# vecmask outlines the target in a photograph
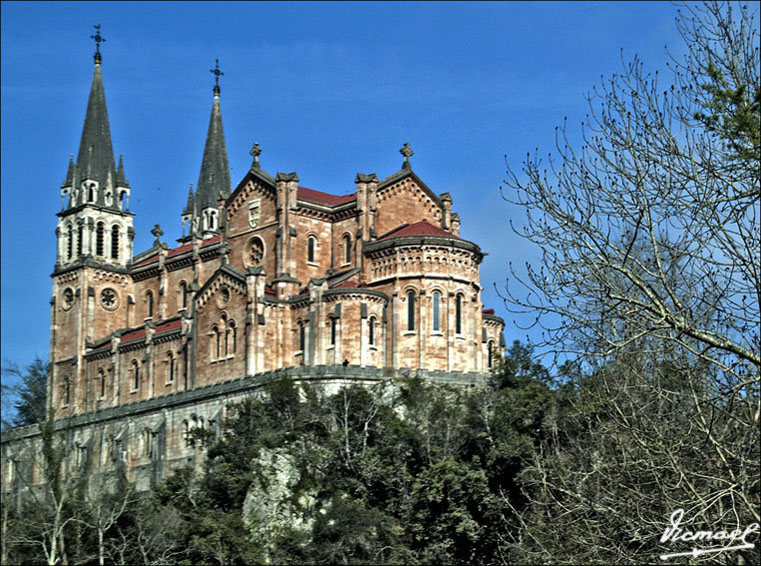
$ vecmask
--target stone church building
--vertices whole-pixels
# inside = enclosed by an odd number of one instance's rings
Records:
[[[98,49],[80,144],[62,183],[52,295],[48,403],[65,426],[74,448],[67,464],[74,470],[121,460],[146,487],[169,469],[197,458],[187,436],[193,427],[217,427],[227,406],[275,374],[339,384],[354,380],[370,382],[400,375],[416,375],[436,380],[460,383],[481,383],[504,346],[502,320],[482,304],[479,268],[483,255],[478,245],[459,237],[460,222],[449,193],[436,194],[412,169],[410,144],[403,144],[401,169],[384,177],[359,173],[342,196],[301,186],[296,172],[269,174],[260,163],[261,148],[254,144],[250,170],[232,186],[223,127],[218,69],[198,183],[176,207],[184,235],[174,246],[162,241],[162,229],[156,224],[153,247],[135,254],[131,191],[122,158],[114,159],[102,73],[102,58]],[[22,451],[31,450],[39,431],[28,426],[3,436],[4,492],[21,472]]]

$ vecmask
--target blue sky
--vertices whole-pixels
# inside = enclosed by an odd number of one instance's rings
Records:
[[[499,190],[505,171],[504,154],[515,167],[526,153],[537,148],[545,155],[554,149],[554,129],[566,115],[573,132],[589,110],[584,97],[605,76],[621,70],[621,48],[627,61],[637,53],[651,70],[665,69],[666,47],[679,54],[684,49],[674,26],[675,6],[665,2],[354,3],[1,2],[2,167],[1,189],[2,267],[1,273],[2,359],[27,365],[36,355],[48,359],[51,274],[55,260],[56,213],[61,209],[60,189],[70,154],[77,154],[92,75],[93,24],[103,25],[103,72],[114,151],[124,155],[125,171],[132,188],[131,209],[135,214],[135,253],[151,247],[151,227],[159,222],[169,243],[181,235],[180,217],[190,183],[197,182],[212,100],[214,59],[220,59],[223,119],[234,187],[250,166],[249,150],[254,140],[262,146],[261,165],[269,173],[297,171],[301,185],[336,194],[353,193],[355,173],[376,173],[382,178],[398,170],[403,159],[397,150],[408,140],[416,154],[411,159],[413,169],[436,193],[449,192],[462,221],[462,236],[477,243],[488,253],[481,270],[484,303],[507,321],[506,340],[526,337],[526,331],[517,330],[493,287],[503,288],[509,263],[537,262],[541,252],[512,233],[508,221],[520,224],[526,213],[503,202]]]

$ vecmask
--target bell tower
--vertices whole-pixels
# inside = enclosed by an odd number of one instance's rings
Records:
[[[48,402],[51,407],[76,412],[86,396],[82,358],[88,343],[126,325],[121,311],[126,309],[131,282],[126,268],[133,255],[133,214],[129,210],[130,186],[125,176],[122,156],[115,164],[103,83],[100,44],[105,41],[97,24],[95,36],[94,71],[77,160],[70,156],[66,177],[61,186],[62,207],[58,214],[56,263],[53,274],[53,296],[51,302],[51,351],[52,375],[49,381]]]

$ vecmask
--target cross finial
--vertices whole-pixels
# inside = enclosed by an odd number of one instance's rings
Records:
[[[95,35],[91,35],[91,38],[95,40],[96,44],[96,51],[94,55],[95,63],[100,65],[102,58],[99,49],[101,42],[105,42],[106,40],[100,33],[101,24],[93,25],[96,31]]]
[[[252,168],[260,169],[259,156],[262,152],[262,150],[258,143],[259,142],[254,142],[254,143],[249,153],[253,158]]]
[[[215,75],[215,79],[214,94],[218,96],[220,91],[219,82],[219,77],[224,74],[219,67],[219,59],[216,59],[216,65],[214,69],[209,70]]]
[[[413,151],[410,147],[410,142],[405,142],[403,147],[399,151],[404,157],[404,161],[402,165],[402,169],[410,169],[411,167],[409,161],[410,156],[414,155]]]
[[[160,229],[160,225],[156,224],[154,228],[151,230],[151,234],[155,236],[155,244],[159,244],[159,238],[164,234],[162,230]]]

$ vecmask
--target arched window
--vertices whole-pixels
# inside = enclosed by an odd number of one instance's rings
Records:
[[[228,324],[227,333],[228,339],[226,339],[226,350],[229,344],[230,349],[228,351],[228,355],[234,355],[236,351],[236,343],[237,339],[235,322],[231,320]]]
[[[83,235],[84,233],[83,228],[84,228],[82,224],[80,223],[77,230],[77,255],[80,256],[82,255],[83,243]]]
[[[221,343],[221,334],[218,327],[216,325],[212,327],[213,343],[213,354],[212,359],[220,359]]]
[[[101,368],[98,373],[99,380],[100,392],[99,397],[102,398],[105,396],[105,389],[106,377],[104,372]]]
[[[90,184],[88,188],[88,202],[94,202],[95,200],[95,194],[94,185]]]
[[[167,383],[173,383],[175,378],[175,365],[176,361],[174,356],[172,352],[167,353],[168,372],[168,376]]]
[[[119,259],[119,225],[113,225],[111,233],[111,259]],[[124,193],[121,194],[124,195]]]
[[[315,262],[315,258],[316,238],[313,236],[309,236],[308,239],[308,262],[313,263]]]
[[[351,238],[348,234],[343,237],[344,253],[344,263],[351,263]]]
[[[187,308],[188,288],[187,284],[184,280],[180,282],[181,298],[181,307],[183,308]]]
[[[415,331],[415,294],[412,290],[407,293],[407,331]]]
[[[146,297],[147,311],[147,318],[152,318],[153,316],[153,309],[154,305],[153,300],[153,295],[151,291],[147,291],[145,297]]]
[[[376,323],[375,317],[370,317],[368,320],[368,341],[370,346],[375,346],[375,321]]]
[[[494,343],[491,341],[489,341],[487,346],[488,350],[488,368],[492,368],[493,367],[493,363]]]
[[[441,295],[439,291],[434,291],[432,295],[432,331],[440,331],[440,301]]]
[[[74,238],[73,229],[70,224],[67,229],[67,258],[69,261],[72,257],[73,251],[73,246]]]
[[[456,320],[455,322],[456,334],[462,334],[462,306],[463,296],[459,293],[456,298]]]
[[[124,210],[125,199],[126,193],[125,191],[121,191],[119,194],[119,208],[120,210]]]
[[[305,323],[300,321],[299,326],[299,349],[302,353],[305,349],[305,334],[306,330]]]
[[[183,424],[183,437],[185,441],[185,446],[188,447],[192,446],[192,439],[190,433],[190,425],[188,421],[184,419]]]
[[[100,257],[104,256],[104,244],[105,230],[105,226],[103,222],[98,222],[96,230],[96,255]]]
[[[337,317],[332,317],[330,324],[330,345],[334,347],[336,343],[337,331],[337,324],[338,320]]]
[[[132,366],[132,371],[133,375],[132,390],[136,392],[139,388],[140,377],[139,374],[139,365],[137,361],[133,359]]]

